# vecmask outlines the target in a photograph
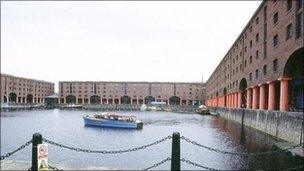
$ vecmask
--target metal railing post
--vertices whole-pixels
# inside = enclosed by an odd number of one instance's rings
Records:
[[[172,138],[172,146],[171,163],[171,171],[180,171],[180,133],[178,132],[174,132]]]
[[[37,171],[38,169],[38,163],[37,148],[38,144],[42,144],[42,135],[38,133],[34,133],[36,134],[33,134],[32,151],[32,165],[31,170],[33,171]]]

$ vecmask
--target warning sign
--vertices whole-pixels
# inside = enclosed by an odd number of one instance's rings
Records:
[[[48,153],[47,144],[38,144],[37,149],[38,147],[37,153],[38,153],[37,157],[38,155],[38,171],[47,171],[48,169],[48,163],[47,159],[48,155],[47,157]]]

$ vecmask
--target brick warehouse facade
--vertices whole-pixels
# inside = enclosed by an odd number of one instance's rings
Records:
[[[249,109],[292,111],[290,110],[303,111],[304,62],[303,15],[304,1],[300,0],[288,0],[286,1],[263,1],[258,8],[248,23],[206,83],[206,105],[216,107],[238,108],[245,107]]]
[[[74,103],[75,104],[139,104],[137,105],[150,103],[153,101],[162,102],[166,102],[166,104],[175,105],[199,105],[203,103],[203,98],[205,93],[205,89],[204,84],[200,83],[162,82],[96,82],[64,81],[59,83],[59,102],[62,104]]]
[[[44,103],[44,97],[54,94],[54,83],[38,80],[19,77],[1,73],[1,102],[7,103],[28,104],[34,103],[35,104],[40,103]]]

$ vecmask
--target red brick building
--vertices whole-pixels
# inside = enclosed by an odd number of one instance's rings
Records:
[[[274,110],[286,111],[295,110],[303,110],[304,65],[303,12],[303,0],[293,0],[277,1],[263,1],[229,50],[206,83],[206,106],[212,106],[234,108],[245,107],[249,109]]]
[[[68,103],[81,104],[132,104],[136,105],[145,104],[149,103],[153,101],[162,102],[166,102],[166,104],[177,105],[199,105],[203,103],[202,101],[205,93],[205,89],[204,84],[200,83],[164,82],[94,82],[90,81],[86,82],[76,81],[63,81],[59,83],[59,102],[62,104]]]
[[[54,83],[48,82],[45,81],[32,79],[19,77],[1,73],[1,102],[8,103],[15,103],[20,104],[33,103],[35,104],[40,103],[44,103],[44,97],[54,94]]]

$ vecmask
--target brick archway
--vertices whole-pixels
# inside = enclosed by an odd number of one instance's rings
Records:
[[[13,93],[13,92],[9,94],[9,102],[13,102],[16,103],[17,101],[17,97],[16,93]]]
[[[94,95],[90,97],[90,103],[93,104],[100,104],[101,100],[100,96]]]
[[[299,48],[301,49],[296,50],[288,59],[284,67],[283,78],[288,78],[290,79],[289,83],[288,92],[289,99],[288,100],[288,106],[290,110],[295,111],[303,111],[304,97],[304,66],[303,68],[304,62],[304,48]]]
[[[26,98],[26,103],[33,103],[33,95],[32,94],[28,94]]]
[[[247,90],[246,90],[248,85],[247,82],[248,81],[244,78],[242,78],[240,82],[239,89],[241,92],[241,107],[242,107],[246,108],[244,107],[249,106],[245,103],[247,103]]]
[[[69,104],[75,104],[76,102],[76,97],[73,95],[70,95],[66,96],[66,103]]]

